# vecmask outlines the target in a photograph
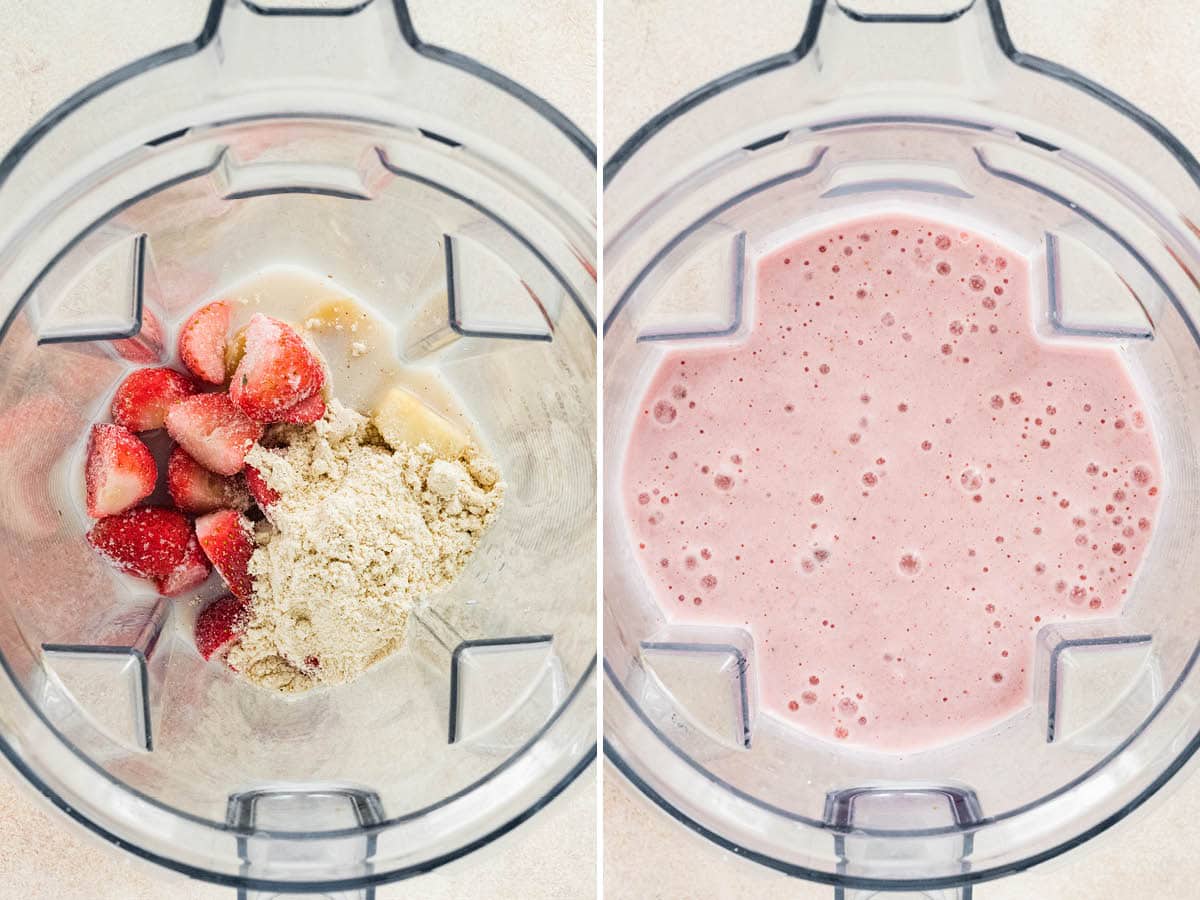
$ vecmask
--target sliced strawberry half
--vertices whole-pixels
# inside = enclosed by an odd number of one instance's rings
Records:
[[[87,534],[88,542],[118,569],[129,574],[146,578],[168,577],[183,560],[193,532],[187,517],[178,511],[155,507],[139,507],[121,514],[100,519]]]
[[[209,660],[215,655],[221,656],[244,630],[249,617],[249,602],[233,596],[226,596],[212,602],[202,610],[196,620],[194,633],[197,649],[205,660]]]
[[[275,422],[283,412],[308,399],[320,389],[324,382],[324,371],[320,362],[297,332],[283,321],[257,313],[251,319],[245,331],[245,352],[230,382],[230,398],[250,417],[261,422]]]
[[[190,537],[182,558],[169,574],[155,578],[156,587],[161,595],[168,596],[175,596],[200,585],[207,579],[211,571],[211,566],[193,532]]]
[[[163,428],[167,409],[176,402],[197,392],[197,385],[187,376],[167,368],[149,368],[133,371],[118,387],[111,405],[111,414],[115,423],[135,432]]]
[[[266,512],[269,507],[278,501],[280,496],[277,491],[269,487],[265,479],[259,471],[251,465],[247,464],[244,473],[245,482],[250,493],[260,508]]]
[[[99,424],[94,426],[90,434],[85,469],[86,502],[88,514],[95,518],[115,515],[130,509],[153,492],[157,478],[157,467],[152,455],[144,443],[128,430],[118,425]]]
[[[203,467],[180,446],[176,446],[170,454],[167,470],[167,484],[169,492],[176,505],[182,511],[199,515],[223,508],[235,509],[243,513],[254,503],[244,481],[238,476],[225,476],[216,474]]]
[[[196,533],[201,546],[209,559],[235,596],[248,600],[253,591],[253,583],[248,571],[249,560],[255,548],[250,520],[235,510],[227,509],[213,512],[196,520]]]
[[[234,475],[242,469],[246,455],[263,433],[263,426],[250,419],[235,406],[225,394],[199,394],[179,401],[171,406],[166,415],[166,427],[169,434],[192,457],[204,467],[220,475]]]
[[[223,384],[226,378],[225,363],[225,342],[231,316],[230,302],[222,300],[207,304],[196,311],[183,323],[178,344],[181,361],[196,377],[213,384]]]
[[[312,424],[324,417],[326,410],[326,401],[319,390],[310,397],[278,414],[274,422],[287,424],[304,425]]]

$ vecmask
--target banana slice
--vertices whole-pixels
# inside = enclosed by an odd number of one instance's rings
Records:
[[[428,444],[441,456],[456,459],[470,444],[468,436],[451,422],[431,409],[410,392],[400,388],[391,388],[378,405],[372,417],[377,430],[390,447],[398,450],[403,443],[413,446],[423,442]]]

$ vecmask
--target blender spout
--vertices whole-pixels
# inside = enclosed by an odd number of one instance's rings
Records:
[[[265,0],[214,0],[210,17],[217,18],[216,38],[208,50],[217,58],[219,76],[213,87],[221,95],[236,94],[249,88],[258,91],[276,86],[294,91],[298,87],[317,91],[342,90],[371,93],[390,93],[407,67],[403,57],[415,55],[409,42],[400,38],[413,29],[403,2],[368,0],[320,8],[302,8]]]
[[[831,98],[860,93],[879,94],[938,93],[971,100],[985,100],[993,94],[999,71],[1007,64],[998,35],[1003,33],[1003,19],[998,0],[935,0],[923,3],[908,0],[892,5],[886,13],[861,12],[862,0],[816,0],[796,53],[810,63],[810,71]]]

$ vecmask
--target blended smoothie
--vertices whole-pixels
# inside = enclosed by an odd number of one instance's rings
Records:
[[[1028,261],[985,236],[943,223],[892,215],[846,222],[781,247],[758,263],[754,328],[739,343],[705,344],[669,351],[651,379],[633,427],[623,470],[624,507],[641,565],[667,617],[679,623],[745,626],[753,635],[761,707],[819,738],[893,752],[931,747],[986,729],[1030,704],[1035,632],[1048,623],[1117,615],[1149,542],[1161,496],[1161,457],[1142,401],[1116,348],[1094,343],[1043,340],[1035,333]]]

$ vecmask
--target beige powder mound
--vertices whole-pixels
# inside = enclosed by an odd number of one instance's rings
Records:
[[[255,588],[250,620],[242,639],[229,650],[228,662],[252,681],[281,692],[305,691],[317,685],[347,682],[400,646],[408,616],[424,596],[448,584],[459,574],[501,506],[504,488],[495,463],[474,449],[464,450],[456,459],[442,458],[428,445],[388,447],[366,418],[333,400],[324,419],[309,428],[278,426],[266,440],[277,448],[256,446],[246,458],[281,496],[256,534],[257,546],[248,566]]]

